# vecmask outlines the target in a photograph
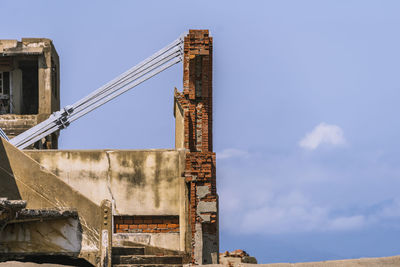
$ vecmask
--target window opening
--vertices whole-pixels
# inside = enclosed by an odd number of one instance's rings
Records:
[[[38,114],[38,108],[39,102],[38,89],[39,85],[38,76],[38,63],[37,59],[35,60],[24,60],[19,62],[19,67],[22,71],[22,114]]]
[[[0,114],[5,114],[10,113],[10,81],[9,72],[0,72]]]

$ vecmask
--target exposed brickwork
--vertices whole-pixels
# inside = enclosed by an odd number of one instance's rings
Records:
[[[172,233],[179,233],[179,216],[114,216],[114,232],[119,233]]]
[[[211,263],[211,254],[218,254],[218,226],[217,205],[216,178],[216,157],[213,151],[212,134],[212,39],[209,35],[208,30],[190,30],[184,41],[184,57],[183,64],[184,68],[183,83],[183,93],[175,92],[175,98],[184,111],[184,147],[189,150],[186,157],[185,174],[185,179],[188,185],[190,202],[189,209],[189,220],[192,233],[192,262],[196,264]],[[203,242],[209,242],[210,239],[212,244],[206,244]]]

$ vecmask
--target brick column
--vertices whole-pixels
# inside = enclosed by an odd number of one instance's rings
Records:
[[[183,65],[184,69],[183,84],[183,93],[175,91],[175,98],[183,112],[183,146],[187,151],[185,170],[185,178],[189,192],[189,220],[191,231],[192,262],[196,264],[209,264],[218,262],[219,252],[218,207],[218,198],[216,190],[216,159],[212,142],[212,39],[209,35],[208,30],[190,30],[184,41],[184,56]]]

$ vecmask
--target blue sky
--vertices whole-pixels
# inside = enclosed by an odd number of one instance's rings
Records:
[[[333,1],[98,1],[2,1],[1,3],[0,38],[47,37],[53,40],[60,56],[62,105],[71,104],[161,48],[190,28],[209,29],[214,38],[214,148],[217,153],[217,174],[220,208],[221,251],[243,248],[262,262],[289,262],[400,255],[400,195],[400,159],[398,155],[400,130],[398,121],[400,92],[400,38],[398,32],[400,25],[400,1],[337,0]],[[174,146],[173,88],[182,89],[182,66],[177,65],[78,121],[61,133],[60,144],[62,149],[117,148],[168,148]]]

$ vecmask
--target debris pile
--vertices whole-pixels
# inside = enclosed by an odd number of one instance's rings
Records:
[[[220,264],[231,267],[235,267],[239,265],[237,264],[244,263],[248,263],[257,264],[257,262],[256,258],[251,256],[243,250],[239,249],[229,252],[227,251],[223,253],[220,253]]]

